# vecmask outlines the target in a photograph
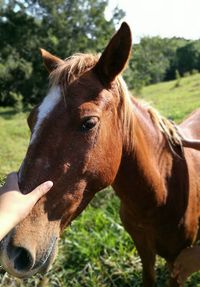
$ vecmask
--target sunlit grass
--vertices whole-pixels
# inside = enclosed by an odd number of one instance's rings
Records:
[[[0,111],[0,177],[1,177],[13,170],[18,170],[21,163],[25,154],[26,148],[28,144],[28,138],[29,134],[28,129],[26,122],[26,114],[24,113],[16,114],[12,109],[8,108],[1,108]]]
[[[143,89],[140,97],[144,99],[150,103],[154,106],[164,115],[173,119],[177,122],[179,122],[194,110],[200,107],[200,73],[192,76],[181,78],[180,85],[179,87],[176,87],[176,81],[172,81],[149,86]]]

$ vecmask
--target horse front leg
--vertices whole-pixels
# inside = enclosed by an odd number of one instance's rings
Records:
[[[142,229],[142,230],[134,227],[132,223],[132,220],[129,220],[121,206],[120,215],[121,219],[124,226],[126,230],[131,236],[135,244],[137,250],[141,259],[143,268],[143,287],[151,287],[155,286],[155,269],[154,271],[155,261],[156,255],[155,250],[153,247],[153,240],[151,240],[151,236]]]
[[[155,262],[156,254],[153,248],[151,242],[150,243],[148,239],[149,239],[147,233],[146,236],[143,232],[139,231],[134,231],[133,237],[132,237],[139,255],[141,259],[143,269],[142,274],[143,272],[143,286],[146,287],[151,287],[155,286],[156,279],[155,276],[155,271],[154,266],[155,268]]]

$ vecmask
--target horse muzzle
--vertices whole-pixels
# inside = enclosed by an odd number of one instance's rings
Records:
[[[52,236],[48,244],[48,246],[39,248],[31,244],[30,245],[19,243],[21,244],[15,245],[13,242],[11,233],[1,241],[0,248],[0,257],[1,263],[4,269],[10,274],[16,277],[21,278],[26,278],[31,276],[37,273],[45,273],[49,268],[55,257],[56,252],[57,248],[57,241],[58,241],[56,236]]]

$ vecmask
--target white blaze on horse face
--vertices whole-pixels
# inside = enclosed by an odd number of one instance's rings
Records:
[[[46,119],[53,110],[58,103],[61,97],[61,93],[60,88],[59,86],[55,86],[53,87],[52,87],[47,95],[42,102],[38,109],[37,121],[36,122],[32,135],[30,143],[31,145],[36,140],[38,132],[42,123],[44,119]]]

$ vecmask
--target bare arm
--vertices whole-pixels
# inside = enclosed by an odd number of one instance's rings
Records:
[[[17,177],[17,173],[13,173],[7,176],[5,185],[0,189],[0,240],[13,228],[22,220],[27,216],[33,207],[40,198],[46,193],[50,190],[53,185],[52,181],[48,181],[42,184],[33,190],[33,191],[26,195],[22,194],[19,190]]]

